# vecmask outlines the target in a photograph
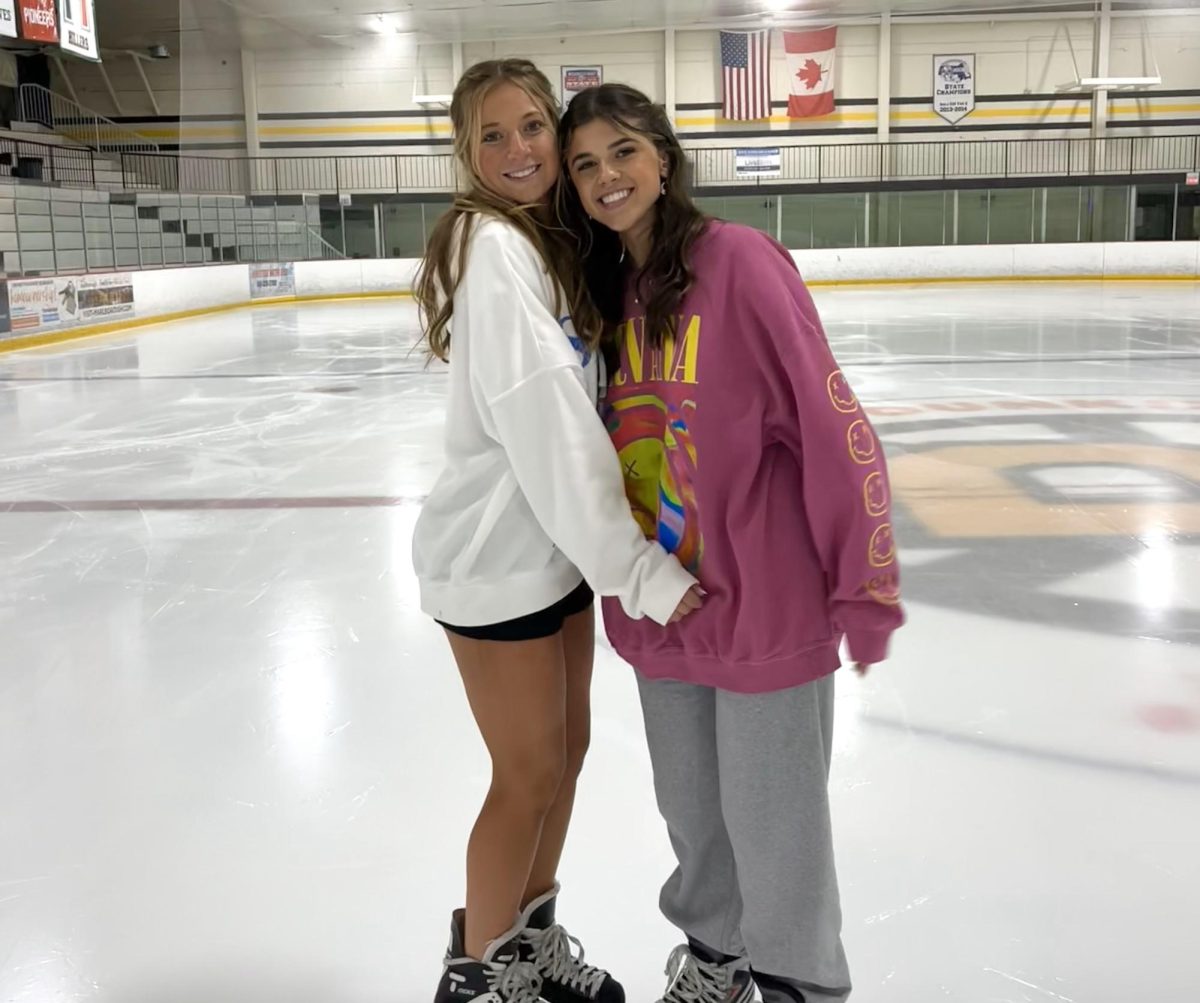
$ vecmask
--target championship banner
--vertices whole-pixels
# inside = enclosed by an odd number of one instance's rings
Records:
[[[20,32],[22,38],[33,41],[55,43],[59,41],[55,0],[18,0]]]
[[[94,8],[94,0],[59,0],[60,5],[61,49],[82,57],[98,61],[100,57],[97,43]]]
[[[975,108],[975,54],[963,55],[947,55],[935,56],[933,62],[933,106],[936,113],[951,124],[956,124],[972,112]]]
[[[14,0],[0,0],[0,36],[18,38],[18,23]]]

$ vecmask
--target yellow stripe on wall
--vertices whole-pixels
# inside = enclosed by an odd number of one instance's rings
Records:
[[[1136,107],[1140,101],[1131,106],[1119,105],[1110,105],[1109,112],[1110,117],[1114,115],[1131,115],[1193,113],[1200,112],[1200,104],[1172,105],[1158,105],[1147,108]]]
[[[360,135],[385,135],[401,133],[449,134],[450,128],[449,123],[403,124],[380,123],[378,124],[357,124],[314,126],[260,126],[259,134],[265,136]]]
[[[1024,118],[1035,120],[1051,118],[1064,119],[1087,118],[1090,113],[1090,103],[1080,99],[1069,105],[1052,106],[978,107],[963,121]],[[1187,113],[1200,113],[1200,104],[1156,104],[1146,107],[1113,105],[1110,109],[1110,116],[1157,116],[1170,117]],[[785,125],[800,121],[831,125],[855,122],[876,122],[875,112],[837,112],[831,115],[801,120],[775,115],[765,119],[755,120],[753,124]],[[751,124],[716,116],[678,116],[675,124],[682,128],[696,128]],[[916,110],[891,110],[890,117],[891,122],[918,122],[943,121],[937,113],[929,109]]]
[[[242,139],[245,131],[239,127],[216,127],[162,128],[138,128],[134,129],[139,135],[152,139],[180,139],[203,138],[212,139],[219,138]]]
[[[875,112],[837,112],[833,114],[805,120],[819,123],[832,124],[850,122],[876,122],[877,117]],[[690,117],[676,117],[676,124],[681,127],[702,127],[720,125],[743,125],[748,123],[716,116]],[[767,119],[754,120],[754,123],[787,124],[797,121],[781,115],[774,115]]]
[[[1081,115],[1086,116],[1089,112],[1089,105],[1076,105],[1069,107],[1055,107],[977,108],[968,115],[963,121],[980,118],[986,119],[1015,118],[1075,117]],[[941,120],[941,117],[931,110],[919,111],[893,111],[890,116],[892,121]]]
[[[259,135],[280,139],[292,137],[421,135],[442,136],[450,134],[451,126],[445,122],[403,123],[381,123],[315,125],[261,125]],[[728,126],[762,125],[785,126],[801,121],[833,126],[845,124],[876,123],[876,111],[839,111],[830,115],[804,120],[793,120],[784,115],[776,115],[750,123],[731,120],[716,115],[678,116],[674,122],[682,129],[698,129]],[[977,107],[965,121],[1028,119],[1031,125],[1046,119],[1067,120],[1086,119],[1090,113],[1090,103],[1081,99],[1052,106]],[[138,128],[137,132],[149,139],[185,141],[207,139],[241,140],[246,134],[241,126]],[[1113,104],[1109,111],[1110,117],[1174,117],[1179,115],[1200,113],[1200,104],[1147,104],[1139,100],[1128,104]],[[929,108],[907,110],[895,109],[890,111],[890,121],[897,123],[940,122],[941,118]]]

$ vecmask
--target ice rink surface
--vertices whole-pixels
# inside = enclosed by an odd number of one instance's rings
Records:
[[[415,310],[409,302],[258,308],[0,358],[0,999],[9,1003],[425,1003],[439,975],[450,910],[461,902],[465,840],[487,785],[488,765],[441,631],[419,611],[408,549],[415,515],[440,466],[445,373],[415,352]],[[892,658],[864,680],[840,675],[832,791],[847,946],[860,1003],[1191,1003],[1200,992],[1200,400],[1200,286],[1115,284],[817,290],[830,341],[888,448],[910,624],[896,638]],[[596,677],[594,735],[562,872],[561,920],[625,983],[631,1003],[659,998],[666,955],[679,937],[656,912],[657,892],[673,860],[654,802],[633,677],[601,641]]]

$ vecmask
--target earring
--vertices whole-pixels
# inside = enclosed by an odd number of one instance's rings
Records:
[[[618,263],[623,263],[625,259],[626,255],[626,249],[623,245],[621,253]]]
[[[667,194],[666,183],[666,179],[663,179],[660,183],[660,195],[664,196]]]

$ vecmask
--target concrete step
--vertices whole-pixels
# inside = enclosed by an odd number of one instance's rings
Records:
[[[12,121],[8,130],[0,130],[5,133],[10,132],[17,133],[43,135],[57,137],[59,134],[45,125],[38,123],[19,121]]]
[[[65,127],[66,132],[59,132],[34,123],[13,122],[8,129],[0,128],[0,138],[7,138],[16,142],[24,142],[69,148],[85,148],[94,149],[96,142],[94,134],[86,127]],[[119,162],[123,146],[135,147],[126,152],[152,154],[156,152],[156,148],[151,140],[142,140],[132,131],[127,138],[111,144],[118,149],[107,148],[94,150],[96,158]],[[100,143],[104,146],[104,135],[100,136]],[[145,148],[135,148],[141,143],[145,143]]]

